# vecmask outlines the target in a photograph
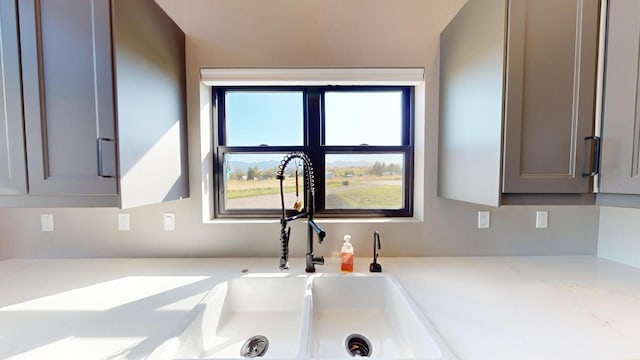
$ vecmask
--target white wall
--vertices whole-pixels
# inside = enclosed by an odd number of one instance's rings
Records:
[[[640,267],[640,209],[631,209],[608,207],[601,207],[600,212],[598,244],[597,254],[601,257],[636,267]]]
[[[426,67],[426,130],[423,135],[425,146],[425,222],[364,224],[324,223],[328,236],[324,244],[316,247],[318,254],[327,255],[338,250],[344,233],[352,234],[356,252],[369,257],[374,229],[382,231],[382,256],[596,254],[598,227],[598,208],[592,206],[574,207],[504,207],[492,210],[491,229],[476,230],[476,212],[488,208],[436,198],[436,187],[438,115],[437,66],[439,33],[462,5],[465,0],[332,0],[312,1],[290,0],[157,0],[187,34],[187,54],[190,180],[191,199],[130,210],[132,230],[128,232],[117,232],[116,225],[118,209],[0,209],[0,258],[14,257],[211,256],[279,256],[279,224],[201,224],[199,94],[199,67],[333,66],[342,67]],[[303,223],[294,224],[291,242],[292,254],[299,256],[305,252]],[[39,229],[39,213],[54,213],[56,232],[42,234]],[[549,229],[534,229],[535,209],[549,210]],[[163,211],[176,212],[176,230],[172,232],[161,231]]]

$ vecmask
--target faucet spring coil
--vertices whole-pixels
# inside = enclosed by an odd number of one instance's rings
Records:
[[[314,170],[311,161],[308,156],[303,152],[293,152],[286,155],[281,161],[277,175],[277,179],[283,179],[285,170],[289,162],[294,159],[299,159],[303,161],[304,165],[304,169],[308,172],[308,176],[306,176],[306,186],[311,192],[315,192],[315,181]]]
[[[282,270],[286,270],[289,268],[288,263],[289,247],[288,247],[291,228],[289,226],[285,231],[284,227],[281,232],[281,250],[280,269]]]

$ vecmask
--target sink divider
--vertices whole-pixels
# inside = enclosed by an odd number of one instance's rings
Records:
[[[304,276],[307,276],[305,287],[305,293],[303,299],[303,309],[301,325],[301,332],[298,355],[297,354],[297,359],[310,359],[308,352],[311,342],[310,336],[312,323],[313,309],[313,280],[318,274]]]

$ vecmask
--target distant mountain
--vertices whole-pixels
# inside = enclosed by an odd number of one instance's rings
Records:
[[[271,169],[280,165],[280,161],[272,160],[267,161],[252,162],[236,161],[229,161],[232,170],[240,169],[246,172],[250,167],[258,167],[259,170]]]

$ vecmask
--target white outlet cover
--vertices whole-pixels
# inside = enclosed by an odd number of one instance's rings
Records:
[[[547,228],[548,226],[548,212],[546,211],[536,211],[536,228]]]
[[[486,229],[490,228],[490,212],[488,211],[478,211],[478,223],[477,225],[478,229]]]
[[[118,216],[118,230],[121,231],[129,231],[130,229],[130,217],[128,213],[119,213]]]
[[[41,214],[40,219],[41,217],[41,231],[44,232],[53,232],[54,230],[54,223],[53,214]]]
[[[175,230],[175,213],[164,213],[163,216],[164,230],[167,231],[171,231]]]

